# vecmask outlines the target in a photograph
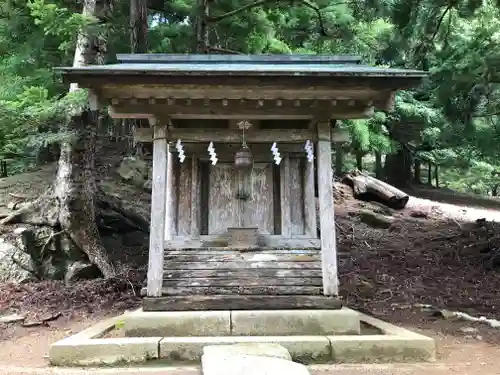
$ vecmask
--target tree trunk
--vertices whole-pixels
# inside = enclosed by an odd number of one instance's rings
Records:
[[[412,177],[411,169],[412,165],[412,157],[411,153],[405,145],[401,145],[401,146],[397,153],[388,155],[387,154],[385,166],[387,179],[388,183],[394,186],[401,187],[405,187],[411,185]]]
[[[498,192],[499,184],[494,184],[492,187],[491,193],[493,197],[494,197],[498,196]]]
[[[421,184],[421,163],[420,159],[416,158],[415,157],[414,164],[414,182],[417,184]]]
[[[198,7],[197,12],[198,16],[196,20],[196,37],[195,52],[202,54],[208,53],[209,43],[209,36],[208,21],[207,19],[209,15],[209,0],[198,0]]]
[[[106,251],[101,243],[98,228],[95,220],[96,215],[94,198],[97,192],[95,170],[96,126],[97,128],[98,111],[86,109],[81,114],[73,115],[68,122],[67,130],[75,135],[73,141],[67,141],[62,144],[57,175],[55,183],[54,194],[59,206],[58,220],[60,225],[64,229],[79,248],[85,253],[93,264],[97,265],[105,277],[112,277],[116,274],[115,270],[108,257]]]
[[[343,152],[342,145],[336,142],[335,147],[335,174],[336,176],[340,176],[342,175],[343,165]]]
[[[353,187],[354,198],[362,200],[375,200],[395,209],[401,209],[405,207],[409,199],[408,195],[402,191],[384,182],[358,171],[352,171],[354,172],[347,173],[344,178],[344,182]]]
[[[96,221],[96,206],[95,197],[96,193],[95,158],[97,122],[99,114],[91,97],[91,101],[90,110],[88,104],[83,108],[70,108],[70,114],[64,129],[71,136],[62,143],[57,174],[54,186],[37,200],[26,205],[2,221],[2,224],[17,222],[56,226],[60,225],[63,231],[67,233],[75,243],[101,271],[107,279],[116,275],[116,271],[111,263],[101,242]],[[106,46],[106,35],[89,35],[88,30],[78,35],[73,66],[83,66],[95,63],[103,63]],[[85,0],[82,14],[88,17],[96,15],[105,18],[111,9],[111,4],[106,2],[93,0]],[[71,83],[70,92],[78,89],[78,84]]]
[[[436,188],[439,188],[439,168],[437,164],[435,164],[435,176]]]
[[[147,42],[148,26],[148,15],[147,0],[130,0],[130,37],[131,53],[146,53],[148,46]]]
[[[360,171],[364,170],[363,169],[363,153],[359,151],[357,151],[355,152],[356,164],[356,168]]]
[[[378,151],[375,151],[375,174],[377,179],[383,179],[383,174],[382,157],[382,153]]]
[[[148,49],[147,39],[148,31],[148,13],[147,0],[130,0],[130,7],[129,19],[130,25],[130,41],[131,53],[146,53]],[[136,119],[134,120],[125,120],[131,122],[131,124],[134,129],[138,128],[149,127],[149,121],[146,119]],[[139,143],[135,145],[135,151],[137,155],[143,155],[143,144]],[[120,121],[119,119],[114,121]]]
[[[428,175],[427,177],[428,181],[428,185],[432,186],[432,164],[430,161],[428,164]]]
[[[86,108],[82,111],[74,113],[67,122],[67,130],[73,138],[62,143],[58,170],[54,189],[55,197],[59,204],[59,222],[62,228],[66,230],[75,243],[88,257],[91,262],[98,266],[105,277],[113,277],[116,273],[101,242],[97,225],[95,220],[96,216],[94,199],[97,191],[95,169],[95,160],[96,142],[99,113],[97,108],[92,108],[92,102],[90,109]],[[97,64],[103,64],[106,51],[107,35],[101,32],[94,37],[84,32],[79,35],[74,58],[74,66]],[[84,0],[83,14],[90,16],[99,16],[105,18],[111,10],[111,1]],[[71,84],[70,91],[78,89],[77,84]]]

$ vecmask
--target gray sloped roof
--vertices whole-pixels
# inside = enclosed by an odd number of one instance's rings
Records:
[[[106,65],[97,65],[81,67],[61,67],[54,69],[64,74],[95,75],[143,75],[180,76],[184,75],[195,76],[328,76],[346,77],[350,76],[365,77],[408,77],[417,78],[426,76],[426,72],[413,70],[382,68],[361,65],[361,58],[349,56],[303,55],[196,55],[160,54],[124,54],[117,56],[118,63]]]

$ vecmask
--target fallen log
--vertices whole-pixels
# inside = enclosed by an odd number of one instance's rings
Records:
[[[342,181],[353,188],[354,198],[366,201],[377,201],[393,209],[403,209],[406,205],[409,199],[407,194],[391,185],[373,177],[367,175],[357,170],[347,173],[344,177]]]

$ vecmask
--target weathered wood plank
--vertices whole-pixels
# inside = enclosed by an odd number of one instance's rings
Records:
[[[336,251],[336,241],[333,192],[333,175],[331,157],[330,122],[320,122],[318,125],[318,143],[317,147],[318,159],[318,194],[320,217],[321,247],[323,286],[324,294],[328,296],[337,296],[339,291],[338,284],[337,256]]]
[[[202,256],[206,255],[213,256],[223,256],[230,255],[237,256],[242,255],[246,257],[251,257],[263,255],[280,256],[284,255],[287,256],[296,256],[303,255],[320,256],[320,249],[272,249],[274,248],[247,251],[243,251],[232,249],[216,247],[217,248],[196,248],[170,249],[165,251],[165,255],[179,256],[183,255],[190,256]],[[338,255],[348,255],[351,253],[343,252]]]
[[[222,296],[176,296],[151,298],[147,297],[143,299],[143,307],[144,311],[189,311],[228,310],[278,310],[301,309],[342,309],[342,303],[340,299],[335,297],[317,296],[241,296],[232,295]]]
[[[272,295],[322,295],[322,287],[306,286],[255,286],[251,287],[243,286],[236,286],[232,287],[228,286],[208,287],[197,287],[189,286],[187,287],[163,287],[162,292],[164,296],[179,296],[202,295]]]
[[[164,244],[166,208],[166,194],[165,187],[167,176],[167,151],[166,128],[165,124],[158,123],[154,125],[155,133],[155,140],[153,144],[152,199],[151,204],[151,221],[149,251],[147,293],[149,297],[157,296],[161,296],[161,292],[163,271]]]
[[[109,83],[101,86],[102,96],[108,98],[153,98],[214,99],[227,100],[234,99],[267,100],[330,100],[335,99],[339,100],[354,99],[362,101],[382,96],[380,89],[369,87],[364,82],[363,86],[357,82],[358,86],[340,84],[338,80],[334,87],[331,86],[335,80],[323,78],[319,84],[313,86],[310,77],[308,77],[307,89],[299,89],[296,83],[290,86],[282,85],[277,85],[268,81],[267,86],[262,82],[252,81],[260,88],[256,90],[254,86],[243,85],[242,77],[238,77],[238,85],[230,85],[227,80],[231,78],[226,76],[224,85],[220,84],[220,78],[218,78],[219,84],[213,81],[205,85],[200,83],[200,78],[207,82],[209,77],[191,77],[198,84],[188,83],[189,77],[183,75],[181,84],[167,85],[157,83],[164,77],[156,76],[152,77],[148,84],[144,84],[147,77],[141,75],[141,80],[138,84],[126,85],[122,75],[120,84]],[[170,82],[174,81],[174,77],[168,77]],[[382,79],[386,85],[387,78]],[[397,90],[404,88],[397,86]],[[108,81],[112,78],[107,76]]]
[[[247,146],[252,152],[254,159],[261,155],[267,157],[267,162],[272,162],[272,156],[269,143],[247,143]],[[280,152],[284,154],[299,154],[304,155],[304,145],[300,143],[279,143]],[[218,156],[223,154],[232,155],[232,159],[234,162],[234,153],[241,149],[241,141],[238,143],[217,144],[216,147]],[[207,155],[207,145],[202,143],[184,143],[184,149],[187,155],[194,154]]]
[[[292,234],[291,212],[290,199],[290,159],[288,155],[282,155],[282,160],[280,164],[280,193],[281,215],[281,233],[282,237],[286,238],[290,238]]]
[[[302,262],[297,261],[295,262],[282,262],[268,261],[252,262],[233,260],[234,261],[212,262],[178,262],[172,261],[167,264],[165,270],[194,270],[227,269],[245,269],[249,268],[280,269],[321,269],[321,262],[310,261]]]
[[[273,209],[272,188],[272,167],[271,163],[255,163],[252,172],[252,177],[251,181],[252,187],[252,194],[251,199],[242,202],[243,213],[241,213],[243,218],[242,223],[243,227],[257,227],[260,234],[270,234],[274,233]]]
[[[234,143],[241,142],[241,132],[237,130],[227,129],[208,128],[202,129],[192,129],[174,128],[169,133],[169,138],[176,139],[182,139],[185,143],[198,142],[207,142]],[[246,134],[245,139],[250,143],[266,143],[271,141],[292,143],[296,142],[302,142],[308,139],[315,140],[318,136],[308,129],[272,129],[270,130],[260,130]],[[153,130],[150,128],[140,128],[141,129],[136,135],[136,142],[151,142],[153,138]],[[221,151],[224,152],[228,147],[223,147]],[[294,147],[288,147],[293,153]]]
[[[300,158],[290,157],[290,200],[291,222],[291,235],[304,235],[304,206],[303,181],[301,168],[302,166]]]
[[[180,129],[174,128],[169,131],[169,136],[173,139],[182,139],[185,143],[194,142],[211,142],[209,141],[224,143],[236,143],[241,141],[241,131],[228,129]],[[283,141],[288,143],[303,142],[308,139],[315,139],[318,137],[309,129],[275,129],[267,130],[260,130],[250,131],[245,133],[245,140],[249,143],[279,142]]]
[[[209,205],[208,209],[209,213],[209,234],[221,234],[225,233],[228,227],[237,227],[238,223],[237,210],[238,206],[235,197],[234,171],[232,164],[219,163],[214,166],[210,166],[209,181]]]
[[[191,227],[190,229],[192,238],[196,238],[200,236],[201,230],[201,186],[200,188],[201,180],[198,156],[193,155],[191,159],[191,174],[192,172],[191,181]]]
[[[191,207],[192,171],[191,169],[192,163],[190,159],[186,159],[183,163],[179,163],[180,167],[178,185],[179,183],[179,192],[177,202],[177,226],[178,230],[177,231],[179,236],[189,236],[191,231]]]
[[[191,254],[181,253],[168,253],[164,256],[165,262],[170,262],[174,261],[179,263],[186,262],[218,262],[243,261],[250,263],[258,262],[262,262],[263,260],[283,263],[284,262],[319,262],[321,259],[319,250],[315,254],[259,254],[245,253],[233,254],[221,253],[203,254],[195,253]]]
[[[163,280],[163,287],[216,287],[220,286],[227,287],[235,287],[244,285],[248,287],[257,286],[311,286],[322,287],[322,277],[317,277],[301,278],[297,277],[289,278],[275,278],[269,277],[247,278],[238,277],[234,278],[221,277],[219,278],[197,278],[167,279]]]
[[[314,277],[321,277],[322,273],[320,268],[314,269],[251,269],[248,268],[244,269],[232,269],[188,270],[164,270],[163,278],[166,280],[173,279],[205,278],[232,278],[236,277],[249,278],[270,277],[271,278],[290,278],[297,277],[301,278]]]
[[[320,240],[316,238],[296,237],[298,238],[284,238],[279,235],[262,235],[259,239],[261,247],[272,249],[285,249],[292,251],[295,249],[320,249]],[[189,248],[191,249],[223,247],[228,245],[223,245],[219,244],[221,240],[221,234],[216,235],[202,235],[199,239],[185,238],[176,238],[170,241],[165,241],[165,249],[176,249]],[[217,245],[213,245],[213,243],[218,243]],[[226,248],[224,249],[228,250],[230,249]]]

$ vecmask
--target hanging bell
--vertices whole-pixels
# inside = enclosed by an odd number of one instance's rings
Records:
[[[235,153],[234,164],[235,168],[238,169],[250,169],[252,168],[254,163],[253,156],[250,149],[246,146],[242,146],[242,148]]]

